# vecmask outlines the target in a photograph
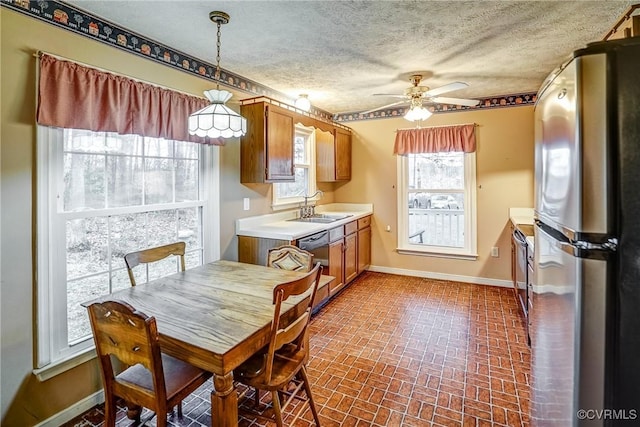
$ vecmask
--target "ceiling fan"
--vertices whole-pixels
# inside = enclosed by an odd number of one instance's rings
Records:
[[[409,79],[412,84],[409,88],[405,89],[404,94],[374,94],[374,96],[385,96],[390,97],[403,98],[403,100],[362,112],[361,114],[365,114],[405,103],[410,103],[410,110],[417,109],[423,109],[423,103],[450,104],[454,105],[469,106],[469,107],[477,105],[480,101],[471,99],[444,97],[438,95],[468,87],[468,84],[463,82],[454,82],[432,89],[426,86],[421,86],[420,83],[423,77],[421,74],[412,74]]]

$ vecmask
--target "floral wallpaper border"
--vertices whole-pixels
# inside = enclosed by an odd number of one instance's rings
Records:
[[[214,81],[215,65],[191,56],[92,15],[63,2],[51,0],[30,1],[26,0],[0,0],[1,5],[59,27],[162,64],[209,80]],[[536,99],[536,93],[525,93],[527,94],[503,95],[482,99],[478,106],[468,107],[439,104],[431,108],[434,113],[454,112],[464,110],[509,107],[534,104]],[[268,87],[221,68],[221,84],[242,90],[255,96],[265,96],[287,103],[294,103],[289,97]],[[359,112],[352,112],[333,114],[312,106],[310,113],[325,120],[343,122],[397,117],[406,114],[407,106],[381,110],[363,115]]]
[[[503,95],[480,99],[481,102],[476,106],[471,107],[442,104],[437,104],[427,108],[434,114],[475,110],[522,106],[535,104],[537,97],[537,93],[524,93],[522,94]],[[334,121],[341,122],[359,121],[386,118],[392,118],[402,116],[408,111],[408,106],[383,109],[365,114],[358,112],[350,112],[337,114],[333,116]]]

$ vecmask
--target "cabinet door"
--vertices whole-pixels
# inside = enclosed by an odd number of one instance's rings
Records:
[[[325,274],[336,277],[330,288],[330,294],[332,295],[340,289],[345,284],[343,273],[343,258],[344,238],[334,242],[329,245],[329,272]]]
[[[319,182],[331,182],[335,181],[335,152],[334,135],[331,133],[315,129],[316,151],[316,180]]]
[[[340,129],[341,128],[336,128],[335,143],[335,172],[336,180],[351,180],[351,155],[352,151],[351,142],[351,134]]]
[[[358,260],[357,259],[358,253],[357,248],[357,244],[358,232],[353,232],[355,233],[350,234],[345,237],[344,260],[344,273],[345,283],[349,283],[356,277],[358,272],[357,267]]]
[[[266,163],[265,176],[267,181],[292,181],[295,179],[294,172],[294,119],[291,113],[279,107],[268,105],[266,108],[267,119],[266,134]]]
[[[358,231],[358,268],[357,273],[359,274],[370,266],[371,254],[371,227],[366,227]]]

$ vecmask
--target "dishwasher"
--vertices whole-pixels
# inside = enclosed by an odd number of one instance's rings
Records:
[[[314,264],[320,262],[324,267],[328,266],[329,256],[329,231],[325,230],[326,231],[319,232],[315,234],[298,239],[298,247],[311,253],[314,255]]]

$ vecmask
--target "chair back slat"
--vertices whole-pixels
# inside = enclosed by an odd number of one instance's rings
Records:
[[[270,267],[294,271],[309,272],[313,267],[313,263],[314,255],[309,252],[292,245],[283,245],[271,249],[268,251],[267,260],[267,266]]]
[[[291,343],[298,340],[298,338],[302,336],[306,329],[309,319],[309,310],[306,310],[303,315],[299,317],[285,328],[278,330],[276,334],[274,345],[276,351],[281,348],[285,345]]]
[[[171,244],[145,249],[129,253],[124,256],[124,258],[127,268],[128,273],[132,286],[136,285],[135,278],[133,272],[133,268],[141,264],[145,264],[159,261],[173,255],[179,257],[181,271],[185,271],[185,258],[186,242],[176,242]]]

